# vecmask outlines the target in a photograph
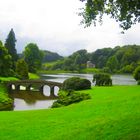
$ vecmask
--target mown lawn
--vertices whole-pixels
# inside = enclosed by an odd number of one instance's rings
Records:
[[[96,87],[91,90],[81,91],[83,92],[90,93],[93,99],[88,100],[75,104],[65,107],[54,109],[43,110],[31,111],[4,112],[0,112],[0,139],[3,140],[64,140],[133,140],[140,140],[140,86],[114,86],[112,87]]]

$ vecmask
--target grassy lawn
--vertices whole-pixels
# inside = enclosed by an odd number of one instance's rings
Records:
[[[12,77],[0,77],[0,81],[8,81],[13,80],[11,81],[18,80],[18,78]]]
[[[80,72],[85,73],[98,73],[102,70],[95,68],[87,68],[85,69],[84,69]]]
[[[4,112],[0,112],[0,139],[3,140],[64,140],[133,140],[140,140],[140,86],[114,86],[112,87],[96,87],[90,90],[81,91],[86,93],[90,93],[93,99],[82,101],[82,102],[65,107],[53,109],[32,111],[26,111]]]
[[[36,79],[40,79],[40,78],[37,74],[33,73],[29,73],[29,79],[35,80]]]

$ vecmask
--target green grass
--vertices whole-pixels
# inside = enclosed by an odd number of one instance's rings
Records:
[[[40,74],[53,74],[66,73],[71,73],[71,71],[58,70],[41,70],[37,72]]]
[[[62,60],[57,60],[59,61],[47,62],[43,64],[45,67],[50,67],[56,64]]]
[[[82,102],[65,107],[53,109],[32,111],[0,112],[0,139],[3,140],[64,140],[140,140],[140,86],[115,86],[111,87],[96,87],[90,90],[83,91],[81,92],[90,93],[93,99],[82,101]]]
[[[32,80],[36,79],[40,79],[39,75],[38,75],[34,73],[29,73],[29,79],[33,79]]]
[[[13,80],[11,81],[15,80],[18,80],[18,78],[14,77],[0,77],[0,81],[8,81]]]
[[[102,70],[100,70],[96,68],[88,68],[84,69],[80,72],[85,73],[98,73]]]

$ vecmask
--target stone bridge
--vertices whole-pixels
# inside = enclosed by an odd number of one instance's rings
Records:
[[[45,85],[46,87],[46,85],[50,87],[50,96],[54,96],[53,97],[55,96],[54,92],[54,88],[56,87],[60,88],[58,89],[60,90],[62,86],[62,83],[55,82],[42,80],[20,80],[16,81],[10,81],[6,82],[7,87],[9,91],[9,92],[14,91],[12,90],[18,91],[22,90],[21,86],[25,87],[25,90],[28,91],[29,91],[35,88],[36,89],[42,93],[43,93],[43,89]]]

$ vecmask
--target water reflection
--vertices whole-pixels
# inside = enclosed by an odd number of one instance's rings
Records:
[[[10,97],[14,99],[14,108],[12,109],[17,110],[23,110],[38,109],[49,108],[57,98],[58,97],[54,97],[47,94],[44,94],[38,91],[27,91],[23,90],[21,91],[12,91],[12,93],[10,93]]]

